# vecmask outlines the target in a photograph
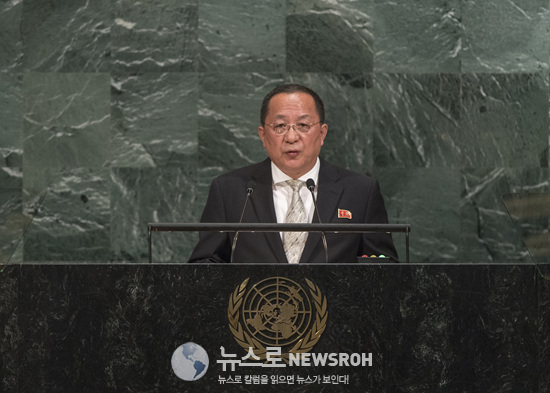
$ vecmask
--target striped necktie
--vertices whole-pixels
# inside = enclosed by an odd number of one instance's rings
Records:
[[[288,180],[286,184],[289,184],[293,191],[290,205],[288,209],[285,221],[287,223],[307,223],[307,216],[303,202],[300,196],[300,190],[305,184],[302,180]],[[307,239],[308,233],[306,232],[283,232],[283,244],[288,262],[294,264],[299,263],[301,255]]]

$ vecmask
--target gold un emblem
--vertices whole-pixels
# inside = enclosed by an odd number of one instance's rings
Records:
[[[255,355],[266,360],[266,347],[281,347],[281,357],[288,362],[288,353],[302,353],[309,352],[318,341],[326,327],[327,317],[327,301],[317,286],[309,280],[305,279],[308,291],[304,290],[297,282],[284,277],[270,277],[257,283],[247,290],[249,278],[245,279],[234,291],[230,297],[228,309],[229,326],[238,344],[246,350],[252,349]]]

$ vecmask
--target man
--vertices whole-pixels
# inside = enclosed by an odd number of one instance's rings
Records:
[[[262,162],[232,171],[213,180],[201,222],[239,222],[247,196],[247,189],[253,190],[243,215],[242,223],[318,222],[311,193],[304,185],[308,179],[313,179],[319,214],[323,223],[387,223],[387,215],[377,180],[334,166],[318,157],[329,127],[324,122],[324,104],[315,92],[304,86],[293,84],[286,84],[273,89],[263,100],[258,131],[269,158]],[[234,234],[203,231],[189,261],[196,262],[285,263],[321,263],[326,261],[326,253],[320,233],[285,232],[281,234],[273,232],[259,233],[241,232],[231,261],[231,251]],[[385,233],[356,234],[352,233],[326,233],[328,262],[355,262],[360,255],[384,254],[397,262],[397,255],[391,236]]]

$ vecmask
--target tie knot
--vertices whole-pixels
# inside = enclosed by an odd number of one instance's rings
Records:
[[[289,179],[291,180],[287,180],[287,183],[293,190],[295,192],[299,191],[305,184],[303,181],[299,180]]]

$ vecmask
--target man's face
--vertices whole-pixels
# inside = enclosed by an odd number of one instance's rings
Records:
[[[269,102],[265,125],[258,128],[259,135],[272,162],[286,174],[292,178],[296,179],[308,172],[314,167],[327,133],[328,127],[325,123],[312,125],[307,133],[303,134],[291,127],[285,134],[277,135],[269,124],[278,123],[294,124],[303,123],[308,124],[320,122],[313,97],[306,93],[298,92],[288,94],[284,93],[275,95]]]

